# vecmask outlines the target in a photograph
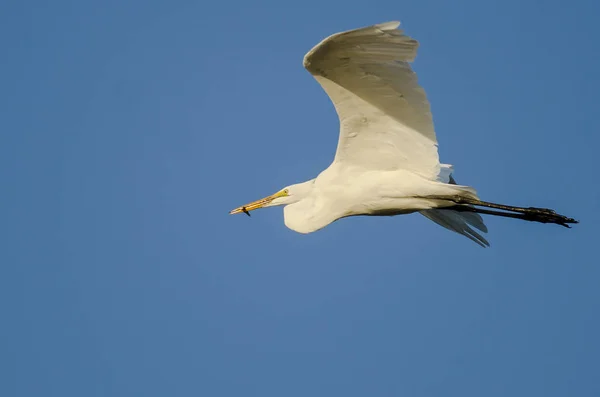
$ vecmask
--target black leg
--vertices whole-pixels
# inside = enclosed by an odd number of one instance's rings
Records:
[[[511,206],[493,203],[477,200],[473,200],[461,197],[457,197],[457,200],[451,200],[459,204],[466,204],[491,208],[503,210],[524,213],[536,213],[553,214],[557,213],[553,210],[544,208],[530,207],[521,207]]]
[[[543,223],[554,223],[565,227],[570,228],[569,223],[578,223],[578,221],[559,214],[550,209],[531,207],[524,208],[520,207],[510,206],[492,203],[455,196],[449,199],[459,205],[448,208],[458,211],[475,212],[483,214],[487,214],[497,216],[507,217]],[[472,206],[478,206],[498,209],[504,211],[495,211],[478,208]],[[503,212],[505,211],[512,211],[510,212]]]

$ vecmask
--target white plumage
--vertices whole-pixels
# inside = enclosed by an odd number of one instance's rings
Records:
[[[472,204],[517,211],[510,207],[481,202],[472,188],[456,184],[452,177],[452,166],[439,163],[436,137],[429,103],[424,90],[417,84],[417,77],[409,65],[416,57],[418,42],[397,29],[399,22],[389,22],[332,35],[322,41],[305,55],[303,64],[323,88],[331,100],[339,117],[340,129],[337,150],[332,164],[314,179],[284,188],[275,194],[232,210],[232,214],[250,211],[262,207],[285,205],[284,216],[286,226],[301,233],[313,232],[340,218],[358,215],[394,215],[418,212],[440,225],[465,236],[483,246],[490,245],[479,232],[487,232],[487,228]],[[528,219],[519,215],[508,215],[523,219],[559,223],[555,220]]]

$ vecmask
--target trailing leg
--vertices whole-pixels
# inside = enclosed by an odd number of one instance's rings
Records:
[[[518,207],[486,202],[458,196],[448,197],[447,199],[459,205],[457,205],[449,208],[457,211],[472,212],[497,216],[507,217],[543,223],[554,223],[565,227],[570,228],[569,224],[578,223],[575,219],[558,214],[553,210],[544,208],[530,207]],[[501,210],[503,211],[494,211],[474,207],[486,207]]]

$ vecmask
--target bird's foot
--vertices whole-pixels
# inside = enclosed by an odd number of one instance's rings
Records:
[[[559,214],[552,210],[540,208],[528,208],[528,211],[523,215],[525,215],[524,219],[526,220],[538,222],[543,223],[553,223],[568,228],[570,228],[569,224],[573,224],[580,223],[576,220]]]

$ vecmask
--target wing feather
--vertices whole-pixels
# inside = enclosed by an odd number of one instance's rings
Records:
[[[336,34],[325,39],[304,56],[304,66],[319,82],[333,102],[340,119],[340,137],[336,154],[336,161],[350,162],[374,169],[408,169],[435,180],[440,170],[436,139],[429,102],[424,91],[417,83],[417,77],[408,63],[414,60],[419,43],[397,29],[399,22],[390,22]]]

